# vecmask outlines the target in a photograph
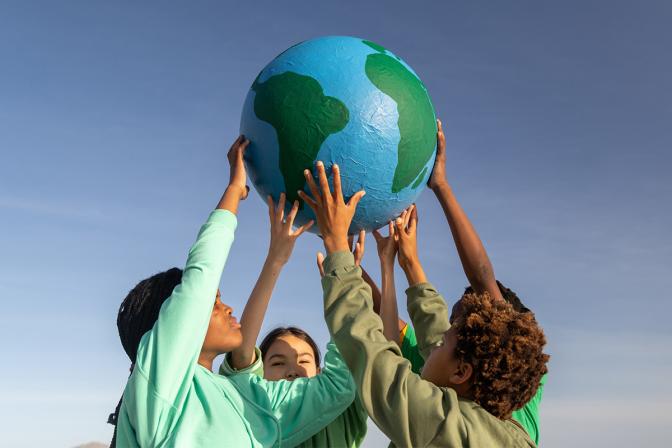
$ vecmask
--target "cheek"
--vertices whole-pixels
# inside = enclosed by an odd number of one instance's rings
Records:
[[[264,368],[264,379],[271,381],[277,381],[282,379],[285,377],[283,368],[278,366],[274,367],[270,366]]]
[[[317,370],[317,366],[315,364],[311,364],[305,367],[306,375],[309,378],[316,376],[318,372]]]

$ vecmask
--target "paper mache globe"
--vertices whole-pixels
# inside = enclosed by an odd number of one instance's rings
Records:
[[[316,177],[315,162],[320,160],[324,162],[332,186],[331,165],[339,164],[345,201],[362,188],[367,192],[359,204],[350,229],[351,234],[363,229],[368,231],[382,227],[413,203],[422,191],[432,171],[436,148],[436,122],[434,110],[426,88],[410,66],[382,46],[355,37],[329,36],[305,41],[287,49],[273,60],[259,73],[247,96],[243,107],[240,130],[251,142],[245,153],[248,173],[256,190],[264,199],[270,194],[277,203],[281,191],[287,194],[287,210],[298,196],[297,191],[301,189],[310,194],[303,172],[309,168]],[[312,210],[302,203],[295,224],[300,225],[315,217]],[[317,232],[317,225],[310,229]]]

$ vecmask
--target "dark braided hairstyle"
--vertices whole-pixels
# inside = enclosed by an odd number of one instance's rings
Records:
[[[136,360],[139,343],[144,334],[151,330],[157,320],[161,306],[172,293],[175,287],[181,283],[182,275],[182,269],[173,268],[163,272],[159,273],[138,283],[128,294],[120,306],[117,318],[117,327],[122,345],[131,362],[131,374]],[[115,429],[110,446],[114,448],[116,444],[117,425],[122,399],[120,399],[114,413],[109,416],[108,423],[114,425]]]

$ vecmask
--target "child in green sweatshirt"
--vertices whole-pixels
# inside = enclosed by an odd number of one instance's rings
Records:
[[[463,297],[463,316],[450,326],[445,301],[427,281],[417,255],[417,213],[413,210],[395,222],[398,239],[398,258],[410,285],[407,292],[409,313],[418,335],[418,344],[425,363],[421,377],[412,372],[409,361],[402,357],[397,344],[384,338],[382,320],[374,313],[370,287],[362,280],[361,270],[355,263],[347,242],[347,233],[358,202],[365,193],[357,192],[346,205],[342,194],[339,167],[333,166],[333,194],[330,189],[323,164],[317,162],[319,189],[308,170],[305,176],[313,197],[300,193],[301,198],[314,210],[328,255],[324,262],[323,280],[325,316],[331,335],[354,376],[360,399],[372,419],[396,446],[439,446],[443,447],[482,446],[531,447],[535,445],[523,428],[511,418],[512,410],[528,401],[533,395],[546,368],[548,357],[542,352],[546,339],[532,315],[515,312],[506,301],[493,299],[488,293]]]
[[[329,347],[322,374],[314,378],[302,378],[295,381],[267,381],[252,375],[225,377],[212,373],[212,362],[217,355],[235,350],[242,342],[240,326],[232,315],[232,309],[220,301],[218,285],[234,236],[238,203],[248,195],[243,153],[249,142],[240,136],[227,155],[231,168],[229,185],[218,205],[202,228],[190,251],[184,271],[175,268],[141,281],[129,294],[120,307],[117,323],[123,346],[132,361],[132,371],[119,406],[111,419],[116,426],[113,444],[122,447],[195,447],[202,446],[269,447],[293,446],[316,433],[342,413],[353,402],[355,391],[351,375],[333,344]]]
[[[257,350],[255,346],[272,293],[284,265],[288,262],[297,239],[303,232],[312,226],[312,221],[294,230],[293,225],[298,208],[298,201],[294,202],[289,214],[285,217],[285,193],[280,195],[277,207],[269,196],[268,205],[270,224],[270,244],[268,254],[258,279],[248,300],[241,317],[243,343],[227,355],[220,369],[220,374],[232,377],[251,373],[270,381],[288,380],[293,381],[302,378],[313,378],[321,375],[319,350],[313,339],[304,331],[295,327],[273,329],[264,339]],[[331,447],[354,448],[360,445],[366,433],[367,414],[357,399],[346,410],[318,432],[297,445],[302,448],[319,447]]]
[[[484,246],[471,222],[455,197],[445,175],[446,143],[441,121],[437,119],[437,153],[433,171],[429,183],[444,211],[465,273],[471,285],[465,290],[465,294],[482,293],[486,291],[492,296],[510,303],[516,312],[532,312],[524,306],[516,294],[496,280],[493,268]],[[365,278],[371,287],[373,293],[374,307],[378,307],[388,340],[399,341],[402,355],[410,361],[413,372],[419,373],[424,365],[424,360],[420,353],[414,329],[398,317],[394,285],[394,260],[396,253],[395,227],[390,223],[389,236],[384,237],[377,231],[373,231],[381,263],[382,283],[382,293],[370,279]],[[539,408],[546,379],[544,375],[534,396],[521,408],[513,411],[512,418],[522,425],[535,443],[539,444]],[[450,317],[450,324],[459,318],[462,311],[461,300],[458,300],[453,307]]]

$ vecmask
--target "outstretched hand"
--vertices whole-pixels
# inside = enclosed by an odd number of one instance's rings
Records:
[[[428,186],[433,189],[437,188],[447,183],[446,171],[445,167],[446,161],[446,145],[445,136],[442,127],[442,122],[437,118],[437,150],[433,170],[428,181]]]
[[[241,134],[234,142],[227,154],[227,158],[230,166],[230,170],[229,183],[217,206],[217,209],[224,209],[236,214],[238,209],[239,202],[247,198],[249,192],[249,188],[246,183],[247,179],[246,170],[243,157],[244,153],[250,142]]]
[[[244,153],[250,142],[249,140],[242,135],[241,134],[232,145],[227,154],[227,158],[230,166],[229,188],[233,188],[238,191],[240,200],[243,200],[247,198],[249,192],[249,188],[246,183],[247,180],[245,164],[243,159]]]
[[[398,261],[405,273],[410,286],[427,281],[419,259],[417,249],[417,229],[418,219],[417,208],[414,204],[402,213],[400,217],[395,220],[395,233],[398,238]]]
[[[418,260],[417,247],[417,223],[418,221],[416,205],[411,205],[408,209],[404,210],[400,216],[395,221],[395,231],[398,243],[399,259],[399,263],[402,268],[417,261]]]
[[[373,234],[376,241],[378,254],[382,265],[389,266],[393,266],[394,261],[397,251],[398,238],[395,233],[395,226],[394,221],[390,221],[388,225],[388,236],[384,237],[378,230],[374,230]]]
[[[341,188],[340,169],[335,163],[332,168],[334,190],[332,194],[329,186],[324,165],[321,161],[317,161],[317,166],[319,189],[309,170],[304,170],[304,175],[313,197],[309,197],[304,191],[298,191],[299,196],[312,209],[316,216],[318,225],[328,254],[340,251],[349,250],[348,239],[348,231],[356,210],[357,205],[361,199],[365,195],[365,191],[361,190],[354,194],[348,203],[345,203]]]
[[[268,259],[273,262],[283,265],[287,263],[293,250],[297,238],[307,230],[311,228],[314,223],[312,220],[294,230],[293,225],[299,206],[298,201],[294,201],[291,211],[286,217],[284,212],[286,200],[285,193],[281,193],[279,201],[276,208],[270,195],[267,198],[269,213],[269,217],[271,225],[271,235]]]

